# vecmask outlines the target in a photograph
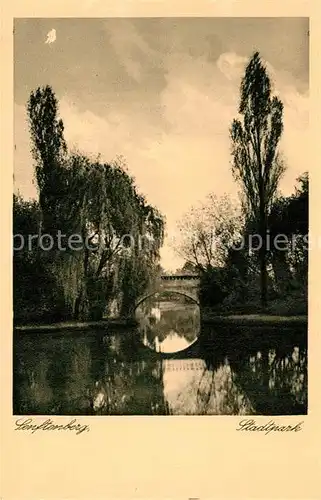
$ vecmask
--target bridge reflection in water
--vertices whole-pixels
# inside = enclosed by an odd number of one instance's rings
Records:
[[[14,389],[13,398],[15,414],[106,415],[153,415],[190,414],[194,415],[305,414],[307,410],[307,373],[306,332],[303,327],[283,329],[234,329],[230,327],[213,327],[200,325],[198,309],[196,304],[180,295],[180,299],[169,296],[164,300],[156,296],[136,309],[140,327],[129,329],[121,328],[114,331],[98,330],[91,332],[66,332],[30,334],[16,334],[14,340]]]
[[[184,350],[198,339],[200,328],[200,313],[199,306],[186,297],[181,295],[176,294],[177,300],[161,300],[157,297],[151,297],[143,302],[136,310],[136,319],[138,320],[140,337],[143,344],[157,352],[170,353]]]

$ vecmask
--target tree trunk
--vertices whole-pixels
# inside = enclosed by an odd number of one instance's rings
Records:
[[[82,289],[81,289],[75,301],[73,316],[73,319],[77,321],[78,319],[79,321],[80,313],[80,308],[82,296]]]
[[[287,287],[289,283],[292,278],[292,275],[285,257],[284,252],[278,252],[274,251],[272,254],[272,263],[275,279],[277,291],[280,293],[283,293],[287,291]]]
[[[265,195],[263,183],[263,179],[262,178],[260,189],[260,205],[259,224],[260,230],[259,232],[262,239],[262,245],[259,253],[260,255],[260,277],[261,299],[261,305],[263,309],[267,306],[267,269],[267,225],[266,216],[265,199]]]
[[[266,258],[266,253],[265,249],[262,248],[260,259],[260,274],[261,294],[261,305],[264,309],[267,305],[267,279]]]

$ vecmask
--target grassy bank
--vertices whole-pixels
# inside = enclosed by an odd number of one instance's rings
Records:
[[[46,332],[51,333],[57,331],[73,331],[77,330],[81,331],[86,330],[103,330],[111,328],[131,327],[136,325],[135,320],[121,319],[114,319],[110,320],[106,319],[106,320],[95,321],[81,322],[64,322],[49,324],[34,324],[14,326],[14,331],[18,333],[31,333]]]
[[[307,325],[308,318],[304,315],[292,316],[285,316],[262,314],[252,314],[218,315],[209,311],[205,311],[201,316],[202,322],[206,323],[219,325],[248,326],[256,326],[279,327],[299,325]]]

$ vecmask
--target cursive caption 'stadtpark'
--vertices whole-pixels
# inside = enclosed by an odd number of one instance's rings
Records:
[[[278,425],[272,420],[265,424],[258,425],[255,420],[251,419],[245,419],[240,421],[236,430],[239,431],[258,432],[262,432],[266,435],[272,432],[298,432],[302,430],[304,421],[299,422],[294,425]]]
[[[33,418],[21,418],[15,421],[15,426],[16,424],[15,430],[29,431],[32,435],[37,431],[68,431],[75,432],[76,435],[82,434],[84,432],[89,432],[90,428],[89,425],[84,425],[77,423],[77,419],[71,419],[68,423],[64,424],[56,424],[49,418],[39,424],[34,422]]]

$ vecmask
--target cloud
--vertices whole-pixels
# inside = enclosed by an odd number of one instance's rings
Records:
[[[47,34],[47,38],[45,42],[45,44],[51,44],[55,42],[56,40],[56,31],[55,29],[51,29]]]
[[[225,53],[221,54],[216,63],[219,70],[229,81],[233,80],[240,79],[244,73],[244,69],[247,62],[247,58],[240,56],[233,52],[228,52],[230,53]]]
[[[245,58],[233,52],[222,53],[214,63],[201,56],[197,57],[181,52],[164,54],[163,60],[166,85],[158,96],[163,121],[158,122],[155,116],[137,102],[137,107],[124,107],[116,112],[107,107],[99,117],[89,109],[84,111],[66,95],[60,102],[60,114],[64,122],[66,139],[70,146],[76,145],[85,152],[95,154],[101,153],[102,160],[111,161],[119,154],[126,158],[130,172],[134,175],[139,189],[166,215],[169,237],[175,233],[176,221],[194,204],[212,191],[219,196],[225,192],[236,194],[238,188],[233,181],[230,169],[230,151],[229,128],[232,120],[237,114],[240,80],[244,71]],[[310,167],[306,163],[306,152],[309,147],[308,127],[309,117],[309,96],[298,91],[295,79],[289,75],[268,67],[284,105],[284,134],[281,145],[288,165],[288,170],[281,184],[282,191],[286,194],[292,193],[296,177]],[[134,79],[141,78],[143,68],[139,58],[151,58],[154,52],[134,28],[126,38],[126,20],[122,28],[119,32],[113,32],[113,42],[120,58]],[[25,135],[23,140],[16,138],[18,146],[15,158],[15,172],[17,184],[24,184],[27,192],[27,179],[32,177],[28,150],[22,151],[24,145],[30,149]],[[175,268],[182,264],[167,244],[162,251],[162,264],[167,268]],[[16,133],[21,136],[27,133],[24,126],[18,126]],[[17,113],[16,123],[24,120],[21,108]],[[133,50],[135,54],[134,66],[129,63]],[[159,124],[166,124],[166,129]]]
[[[147,60],[155,62],[159,57],[159,53],[151,48],[142,35],[137,30],[132,22],[125,20],[119,20],[119,23],[106,23],[105,28],[109,36],[110,42],[120,62],[124,67],[128,75],[133,78],[136,82],[141,82],[145,65]]]

